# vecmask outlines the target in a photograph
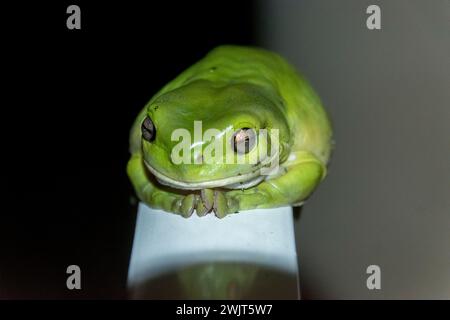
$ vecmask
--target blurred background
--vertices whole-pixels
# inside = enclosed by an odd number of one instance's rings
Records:
[[[297,226],[297,232],[302,293],[304,298],[365,299],[377,298],[400,299],[450,299],[450,1],[349,1],[261,1],[261,13],[258,20],[261,45],[280,53],[296,65],[317,90],[333,121],[336,144],[328,177],[304,207]],[[366,26],[366,9],[372,3],[381,7],[381,30],[368,30]],[[366,286],[366,267],[373,264],[381,268],[381,290],[368,290]]]
[[[49,3],[8,4],[2,24],[7,79],[5,111],[7,122],[1,127],[5,153],[2,175],[4,201],[0,226],[0,298],[126,298],[125,284],[133,236],[136,211],[125,169],[128,153],[128,131],[136,114],[159,88],[216,46],[225,43],[261,46],[281,53],[308,78],[322,99],[333,120],[336,144],[328,177],[304,207],[296,226],[302,296],[307,299],[450,298],[450,40],[450,2],[445,0],[425,1],[404,0],[390,1],[341,0],[333,1],[256,0],[252,1],[141,3],[79,2],[82,14],[82,30],[73,32],[66,29],[66,9],[72,2]],[[66,287],[66,267],[72,264],[80,265],[82,272],[82,291],[69,291]],[[381,30],[368,30],[366,9],[372,3],[381,7]],[[368,290],[366,268],[373,264],[381,267],[381,290]]]

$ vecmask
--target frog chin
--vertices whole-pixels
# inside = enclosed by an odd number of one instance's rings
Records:
[[[147,168],[155,177],[160,184],[168,186],[176,189],[189,190],[199,190],[207,188],[218,188],[220,187],[234,189],[247,188],[253,186],[262,181],[266,177],[260,175],[260,166],[256,167],[252,172],[241,174],[241,175],[204,181],[192,182],[177,180],[167,176],[148,164],[145,160],[144,162]]]

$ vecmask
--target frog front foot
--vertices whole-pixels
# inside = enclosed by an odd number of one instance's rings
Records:
[[[203,216],[213,211],[217,218],[221,218],[225,217],[228,213],[234,213],[238,211],[238,204],[235,200],[231,198],[226,196],[226,193],[219,190],[207,189],[202,189],[197,204],[196,208],[198,216]]]

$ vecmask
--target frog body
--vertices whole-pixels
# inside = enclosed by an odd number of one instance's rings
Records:
[[[326,175],[332,144],[332,131],[329,119],[316,93],[303,77],[279,55],[262,49],[237,46],[221,46],[214,49],[201,60],[183,72],[154,95],[137,117],[131,130],[130,139],[131,158],[128,163],[127,172],[139,198],[149,206],[188,217],[195,211],[200,217],[213,211],[217,217],[222,218],[231,213],[258,208],[269,208],[290,205],[300,205],[316,188]],[[225,156],[204,160],[208,147],[215,156],[219,149]],[[181,137],[186,135],[192,139],[183,142],[184,149],[180,148]],[[175,158],[184,150],[182,162]],[[261,155],[262,149],[269,152]],[[247,161],[236,161],[238,157]]]

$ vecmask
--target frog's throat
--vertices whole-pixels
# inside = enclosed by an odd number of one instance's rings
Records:
[[[268,160],[277,159],[276,155],[268,159],[253,169],[253,171],[236,176],[213,180],[193,182],[182,181],[171,178],[155,169],[144,160],[145,165],[150,172],[155,176],[159,183],[176,189],[191,190],[199,190],[207,188],[216,188],[221,187],[233,189],[249,188],[259,183],[267,177],[267,175],[261,175],[261,168],[271,162]]]

